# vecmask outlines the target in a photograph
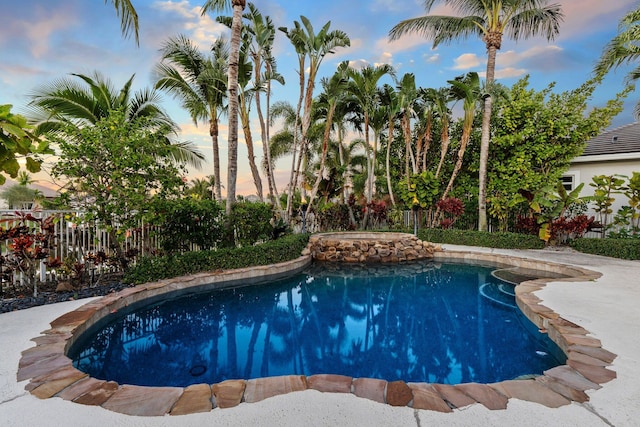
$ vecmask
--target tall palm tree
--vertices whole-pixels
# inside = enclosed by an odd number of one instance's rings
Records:
[[[387,189],[392,206],[396,206],[391,177],[391,169],[390,165],[391,157],[391,150],[395,137],[394,129],[398,114],[400,111],[400,105],[398,93],[392,85],[384,84],[380,92],[382,107],[385,113],[387,121],[387,143],[385,161],[385,172],[387,185]]]
[[[476,110],[476,106],[481,98],[481,91],[478,73],[472,72],[448,82],[452,85],[451,94],[454,99],[463,101],[463,120],[462,133],[456,162],[448,183],[441,197],[444,200],[452,189],[456,178],[461,169],[465,152],[471,137]],[[437,210],[436,217],[439,212]]]
[[[226,10],[231,6],[233,13],[231,30],[228,79],[229,118],[228,143],[228,160],[227,193],[226,213],[229,218],[236,199],[237,163],[238,137],[238,72],[240,48],[242,37],[242,15],[246,5],[246,0],[207,0],[202,7],[202,15],[211,12],[222,12]]]
[[[418,33],[433,41],[433,48],[442,43],[448,44],[457,39],[466,39],[471,36],[480,36],[487,47],[486,86],[490,94],[495,78],[495,67],[497,51],[501,48],[504,33],[515,41],[543,34],[550,42],[559,32],[559,27],[564,17],[559,4],[549,4],[549,0],[424,0],[424,8],[427,15],[402,21],[391,29],[389,34],[390,40],[396,40],[408,33]],[[487,231],[486,194],[486,180],[490,133],[490,121],[492,106],[491,96],[485,96],[483,116],[479,173],[479,230]],[[448,16],[428,15],[434,3],[441,3],[452,8],[456,15]]]
[[[140,117],[150,118],[150,126],[156,130],[162,127],[169,129],[170,133],[165,135],[167,143],[171,143],[171,135],[177,135],[179,128],[161,108],[159,92],[145,88],[132,94],[131,88],[135,74],[130,78],[121,89],[116,90],[111,82],[97,71],[92,76],[73,74],[80,82],[73,79],[63,78],[37,88],[31,96],[31,119],[37,123],[36,133],[58,132],[65,123],[70,123],[79,128],[94,125],[116,111],[123,110],[127,120],[132,121]],[[171,154],[176,162],[185,162],[198,168],[202,165],[203,155],[190,142],[178,142],[171,144]]]
[[[252,35],[248,53],[253,61],[254,87],[263,89],[266,97],[266,107],[264,113],[262,108],[261,89],[255,92],[255,98],[256,110],[260,124],[262,145],[263,145],[263,163],[266,174],[269,191],[269,197],[274,207],[282,216],[282,210],[276,185],[270,151],[269,134],[271,84],[274,80],[284,85],[284,78],[276,71],[276,62],[272,52],[275,35],[275,27],[270,17],[262,15],[253,4],[249,3],[249,12],[244,15],[248,22],[247,29]]]
[[[379,104],[379,98],[378,83],[381,78],[386,75],[394,76],[395,74],[393,67],[387,64],[383,64],[376,66],[367,65],[360,70],[350,69],[349,72],[350,84],[348,90],[357,100],[362,110],[363,114],[365,144],[370,148],[370,125],[371,118]],[[374,175],[376,152],[376,146],[371,151],[367,150],[370,154],[368,167],[369,175],[366,195],[367,202],[371,202],[372,198]]]
[[[630,12],[622,18],[619,24],[619,34],[614,37],[606,46],[603,51],[602,55],[595,67],[595,73],[600,77],[608,73],[612,68],[616,68],[621,65],[636,62],[640,56],[640,7]],[[640,64],[628,73],[627,78],[628,82],[630,83],[640,78]],[[634,112],[635,116],[640,118],[640,101],[636,106]]]
[[[304,152],[306,152],[308,143],[307,133],[311,124],[311,110],[316,79],[318,71],[323,60],[328,54],[334,53],[335,48],[340,47],[350,46],[350,39],[346,33],[340,30],[330,31],[330,20],[316,33],[309,19],[301,15],[302,24],[294,20],[294,26],[291,30],[280,26],[279,30],[285,33],[294,47],[298,56],[299,68],[300,95],[298,101],[297,114],[299,118],[301,109],[304,105],[303,113],[301,117],[301,141],[299,155],[296,160],[296,149],[294,145],[292,165],[287,202],[287,215],[290,216],[292,212],[292,201],[294,188],[297,184]],[[308,76],[305,89],[305,76],[308,72]],[[306,64],[307,56],[309,60],[308,68]],[[297,137],[293,141],[297,143]]]
[[[251,130],[250,117],[251,106],[255,98],[262,88],[259,86],[254,86],[252,80],[252,71],[253,67],[248,54],[250,34],[245,34],[244,40],[239,59],[238,87],[239,89],[239,115],[244,134],[250,168],[256,189],[257,195],[261,202],[264,200],[263,195],[262,180],[257,166],[254,152],[253,135]]]
[[[200,52],[194,43],[185,36],[181,35],[168,39],[161,48],[162,60],[169,63],[163,62],[156,65],[155,72],[157,79],[155,87],[166,91],[180,100],[183,108],[188,111],[195,125],[202,120],[209,123],[209,134],[212,141],[213,163],[215,182],[215,199],[221,200],[220,162],[219,155],[219,119],[224,110],[224,101],[226,94],[226,85],[229,49],[226,40],[222,38],[217,39],[211,47],[212,56],[207,56]]]
[[[139,36],[138,15],[131,1],[129,0],[110,0],[116,10],[116,12],[121,21],[121,30],[124,37],[127,37],[133,33],[137,45],[139,45]],[[105,0],[105,4],[109,1]]]
[[[323,105],[326,112],[325,123],[325,127],[322,142],[322,150],[319,170],[308,201],[309,206],[312,206],[324,174],[325,163],[329,147],[330,137],[333,126],[333,119],[337,105],[344,99],[346,94],[348,62],[342,62],[339,66],[337,70],[331,78],[325,78],[321,79],[321,83],[324,90],[317,101]]]
[[[410,73],[406,73],[398,83],[398,100],[401,116],[401,124],[405,145],[405,171],[408,185],[411,172],[416,175],[418,162],[412,148],[412,141],[411,120],[416,115],[415,110],[416,103],[418,99],[418,92],[416,87],[414,74]],[[410,172],[410,163],[413,169]]]

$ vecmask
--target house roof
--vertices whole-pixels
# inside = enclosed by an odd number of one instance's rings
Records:
[[[640,153],[640,122],[636,122],[616,128],[604,132],[588,141],[582,156],[611,155],[629,153]]]

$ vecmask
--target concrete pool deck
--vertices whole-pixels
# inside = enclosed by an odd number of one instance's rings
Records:
[[[32,338],[49,328],[49,323],[61,315],[85,304],[90,300],[68,302],[0,315],[0,424],[12,426],[139,425],[185,426],[210,424],[221,425],[387,425],[560,425],[564,426],[635,425],[640,416],[640,387],[637,380],[640,376],[640,261],[625,261],[564,251],[516,251],[446,245],[444,249],[509,255],[573,265],[602,273],[602,277],[593,282],[553,282],[535,294],[542,302],[564,318],[587,329],[593,337],[602,341],[602,347],[618,355],[610,368],[617,373],[617,378],[603,385],[601,389],[586,391],[591,399],[585,403],[572,403],[557,409],[512,398],[504,411],[491,411],[478,403],[448,414],[380,404],[351,394],[322,393],[312,390],[276,396],[256,403],[242,403],[236,407],[183,416],[137,417],[116,413],[100,407],[82,405],[57,398],[41,400],[24,390],[27,381],[17,382],[16,375],[22,351],[34,346]]]

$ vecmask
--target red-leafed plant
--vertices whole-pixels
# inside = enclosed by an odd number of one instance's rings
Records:
[[[16,211],[13,215],[6,216],[0,220],[0,240],[7,242],[7,252],[2,256],[1,265],[3,277],[7,279],[15,272],[21,273],[20,281],[33,289],[33,295],[37,297],[37,271],[41,261],[48,258],[56,237],[55,230],[55,217],[36,218],[32,213],[28,213]],[[46,261],[44,265],[49,265]]]

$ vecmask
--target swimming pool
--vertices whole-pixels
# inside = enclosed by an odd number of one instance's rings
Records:
[[[182,295],[119,312],[94,327],[76,342],[69,353],[76,367],[95,378],[145,386],[184,386],[201,383],[214,383],[234,378],[246,379],[282,375],[332,374],[405,381],[455,384],[470,382],[488,383],[540,374],[545,370],[564,363],[565,355],[515,307],[512,285],[492,276],[495,267],[421,261],[388,265],[317,264],[289,278],[270,283]]]

